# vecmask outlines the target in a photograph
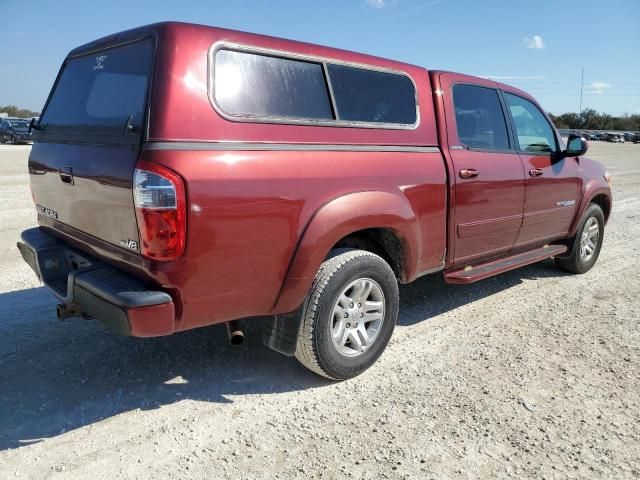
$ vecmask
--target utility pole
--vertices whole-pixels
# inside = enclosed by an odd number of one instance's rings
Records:
[[[579,111],[579,115],[583,114],[582,113],[583,92],[584,78],[584,68],[582,68],[581,73],[581,81],[580,96]]]

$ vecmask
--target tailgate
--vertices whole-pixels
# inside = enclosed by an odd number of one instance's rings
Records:
[[[146,116],[148,89],[153,53],[152,39],[144,39],[122,45],[68,58],[64,63],[34,134],[36,141],[29,158],[29,171],[32,191],[39,215],[48,217],[87,234],[128,249],[138,251],[139,238],[132,192],[133,174],[140,151]]]

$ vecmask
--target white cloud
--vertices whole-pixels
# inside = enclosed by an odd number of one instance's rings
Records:
[[[612,85],[608,83],[600,81],[596,81],[584,87],[588,93],[600,95],[601,95],[605,92],[603,91],[612,87]]]
[[[394,14],[389,16],[390,19],[394,19],[418,12],[424,9],[438,5],[447,0],[411,0],[410,2],[407,0],[365,0],[365,4],[370,7],[379,10],[384,9]],[[401,7],[408,3],[414,3],[414,7],[402,9]]]
[[[527,48],[534,49],[541,49],[545,48],[545,46],[542,37],[538,35],[534,35],[533,37],[529,38],[530,37],[525,37],[524,42]]]
[[[600,81],[595,81],[597,82],[593,82],[585,88],[592,89],[597,89],[601,90],[602,89],[607,89],[612,87],[612,85],[608,83]]]
[[[441,3],[446,0],[431,0],[433,1],[426,2],[409,9],[400,12],[390,17],[390,18],[394,19],[415,13],[426,8],[435,6]]]

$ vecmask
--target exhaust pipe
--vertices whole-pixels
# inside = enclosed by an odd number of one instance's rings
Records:
[[[56,313],[58,320],[64,320],[68,318],[77,317],[81,315],[73,308],[63,304],[58,304],[56,307]]]
[[[237,346],[242,344],[244,340],[244,334],[239,325],[238,321],[229,321],[225,323],[227,332],[231,345]]]

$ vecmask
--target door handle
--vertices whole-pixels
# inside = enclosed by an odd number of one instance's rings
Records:
[[[60,179],[61,177],[62,182],[66,183],[71,184],[73,185],[74,181],[73,175],[71,167],[61,167],[59,171]]]
[[[538,168],[533,168],[529,170],[529,174],[531,177],[535,177],[542,176],[543,174],[543,170]]]
[[[459,176],[464,179],[469,179],[478,177],[479,173],[476,169],[463,169],[459,171]]]

